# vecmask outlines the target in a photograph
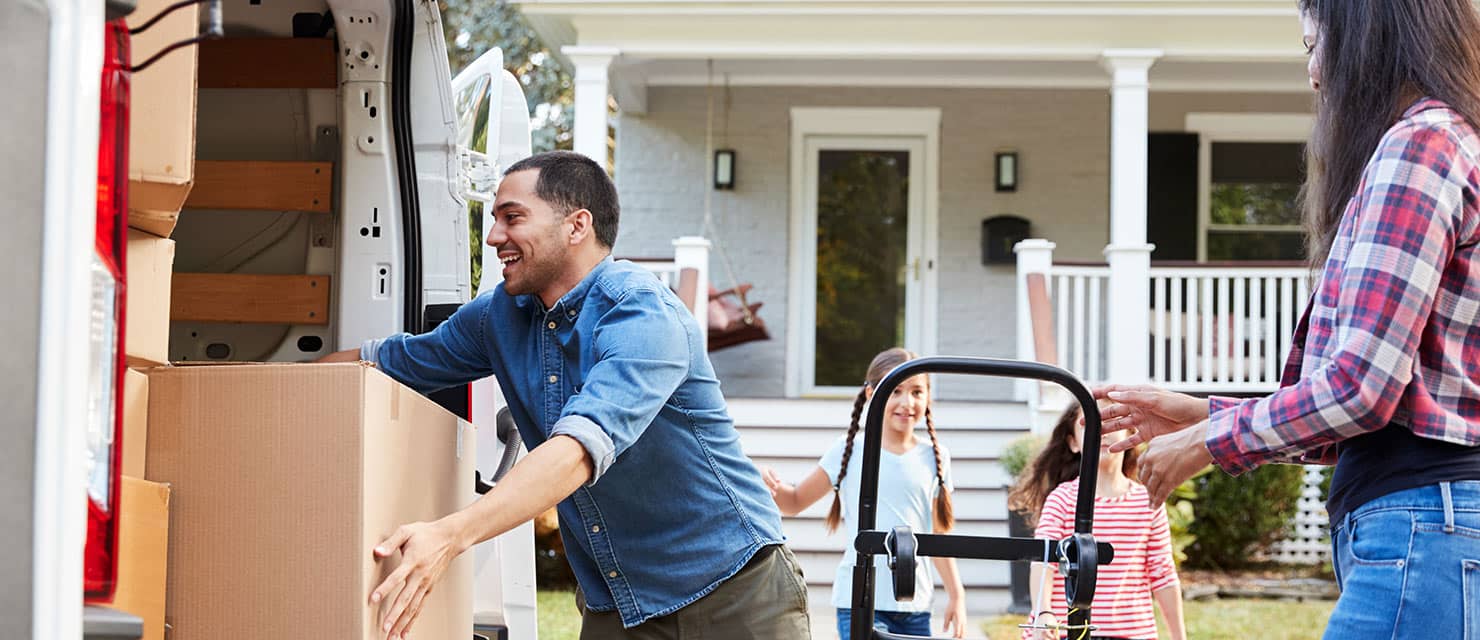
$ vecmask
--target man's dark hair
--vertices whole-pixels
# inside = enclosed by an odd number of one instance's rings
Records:
[[[606,171],[597,163],[585,155],[568,151],[552,151],[535,155],[515,163],[504,172],[505,176],[525,170],[539,170],[535,191],[538,197],[551,204],[562,217],[581,208],[591,211],[596,236],[601,245],[609,249],[614,245],[617,235],[620,211],[616,189]]]

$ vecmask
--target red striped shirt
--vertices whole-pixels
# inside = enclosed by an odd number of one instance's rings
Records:
[[[1169,528],[1164,505],[1151,510],[1146,487],[1133,482],[1130,490],[1121,496],[1111,498],[1099,497],[1095,500],[1093,533],[1097,541],[1110,543],[1114,549],[1114,561],[1099,568],[1090,622],[1098,628],[1092,635],[1140,639],[1157,637],[1152,593],[1179,584],[1172,555]],[[1034,537],[1058,540],[1072,534],[1074,512],[1079,483],[1077,478],[1055,488],[1046,499]],[[1063,581],[1054,569],[1052,608],[1061,623],[1067,622],[1067,607]]]

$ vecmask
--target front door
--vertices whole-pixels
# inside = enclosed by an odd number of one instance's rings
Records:
[[[865,371],[873,355],[892,346],[904,346],[918,352],[926,350],[927,316],[926,302],[927,274],[935,267],[926,250],[925,138],[909,136],[824,136],[808,136],[805,142],[804,196],[803,211],[805,226],[801,260],[803,293],[801,357],[803,394],[810,395],[852,394],[864,380]]]

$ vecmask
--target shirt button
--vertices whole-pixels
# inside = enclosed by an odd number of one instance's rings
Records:
[[[600,531],[600,527],[598,526],[593,526],[591,530],[592,530],[593,533],[599,533]]]
[[[613,578],[619,577],[618,576],[618,572],[614,571],[612,571],[608,573],[608,577]]]
[[[552,376],[549,376],[549,382],[553,384],[557,382],[558,381],[558,377],[554,375],[550,375]]]
[[[556,328],[557,324],[553,321],[550,321],[547,325],[548,328],[552,330]]]
[[[577,312],[573,309],[568,311],[568,317],[574,318],[575,317]]]

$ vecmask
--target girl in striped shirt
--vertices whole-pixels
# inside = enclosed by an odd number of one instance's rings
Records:
[[[1093,532],[1096,540],[1114,545],[1114,561],[1099,568],[1091,620],[1096,629],[1091,632],[1025,631],[1024,640],[1059,638],[1149,639],[1158,637],[1153,602],[1160,607],[1173,640],[1185,640],[1180,586],[1172,555],[1165,505],[1150,508],[1146,488],[1133,479],[1136,467],[1135,452],[1107,453],[1108,446],[1125,438],[1124,432],[1103,435],[1098,469]],[[1010,494],[1009,506],[1036,521],[1035,537],[1057,541],[1071,534],[1079,485],[1078,475],[1083,432],[1077,405],[1063,413],[1048,442]],[[1033,623],[1050,627],[1067,619],[1068,609],[1062,581],[1052,566],[1035,563],[1032,568]]]

